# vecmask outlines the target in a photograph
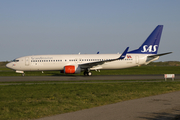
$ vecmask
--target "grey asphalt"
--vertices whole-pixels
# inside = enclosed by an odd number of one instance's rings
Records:
[[[121,102],[117,103],[89,109],[82,110],[74,112],[57,115],[54,116],[37,119],[38,120],[175,120],[175,119],[179,114],[180,116],[180,91],[176,91],[178,92],[167,93],[169,94],[164,94],[138,99]]]
[[[0,77],[0,82],[9,82],[26,81],[73,81],[90,80],[162,80],[164,79],[164,75],[103,75],[99,76],[27,76],[21,77],[23,76],[19,76],[13,77],[15,76],[9,77],[10,76],[6,77]],[[175,78],[175,80],[180,80],[180,75],[176,75]]]

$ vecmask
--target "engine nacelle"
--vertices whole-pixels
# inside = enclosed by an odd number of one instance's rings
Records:
[[[65,66],[64,69],[64,73],[67,74],[77,74],[81,73],[81,68],[79,66],[69,65],[67,66]]]

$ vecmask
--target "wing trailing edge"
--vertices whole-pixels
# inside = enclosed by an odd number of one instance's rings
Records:
[[[83,69],[90,68],[91,68],[95,66],[101,65],[105,63],[106,62],[110,62],[118,60],[123,60],[126,56],[126,55],[128,52],[129,47],[127,47],[124,52],[123,52],[119,58],[112,59],[99,61],[88,63],[78,65]]]

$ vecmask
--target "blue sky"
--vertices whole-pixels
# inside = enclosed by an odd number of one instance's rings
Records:
[[[122,0],[68,0],[64,1],[56,0],[32,0],[28,1],[22,0],[1,0],[0,5],[0,61],[11,60],[15,58],[28,55],[49,54],[78,54],[79,52],[87,54],[93,54],[100,50],[100,54],[109,53],[119,53],[123,52],[125,48],[129,46],[131,50],[138,48],[154,29],[158,25],[164,25],[164,27],[161,39],[160,46],[158,53],[173,52],[173,54],[161,57],[158,61],[180,61],[179,53],[180,37],[180,1],[176,0]]]

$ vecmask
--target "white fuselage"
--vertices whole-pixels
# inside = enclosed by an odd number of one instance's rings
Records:
[[[172,52],[165,53],[161,54],[157,54],[162,31],[163,29],[163,25],[158,25],[144,42],[139,48],[131,51],[128,51],[129,47],[126,48],[122,54],[76,54],[70,55],[72,54],[66,55],[40,55],[26,56],[18,58],[7,64],[6,66],[11,69],[16,70],[17,73],[23,73],[24,75],[24,71],[61,71],[61,73],[70,74],[76,74],[80,73],[84,70],[84,75],[88,75],[87,76],[91,75],[91,70],[112,69],[120,69],[132,67],[150,63],[151,62],[157,60],[160,56],[172,53]]]
[[[119,54],[76,54],[78,55],[72,54],[68,54],[70,55],[37,55],[21,57],[14,60],[14,61],[7,64],[7,67],[17,71],[40,71],[63,70],[65,66],[70,65],[78,66],[85,63],[92,63],[94,62],[106,60],[118,58],[121,55]],[[90,69],[90,70],[109,69],[120,69],[132,67],[144,64],[146,64],[146,62],[147,56],[150,54],[127,54],[125,58],[122,60],[110,61],[112,62],[106,62],[100,65],[94,66],[91,68]]]

